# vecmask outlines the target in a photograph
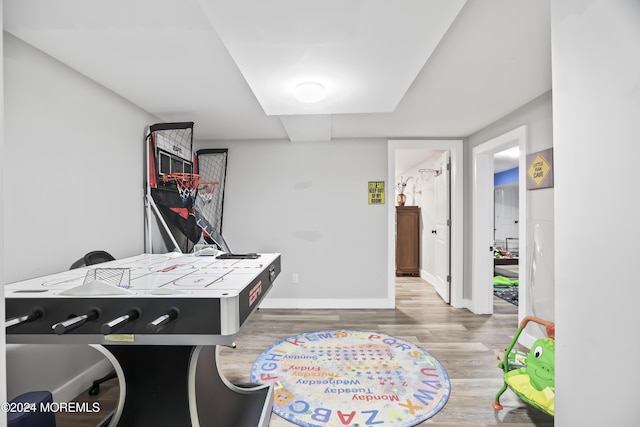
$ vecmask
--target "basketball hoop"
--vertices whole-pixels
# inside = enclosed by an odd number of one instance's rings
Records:
[[[188,198],[195,199],[197,193],[200,176],[198,174],[184,173],[172,173],[163,175],[163,181],[166,182],[171,181],[175,182],[180,196],[184,203]]]
[[[218,184],[218,181],[210,181],[200,180],[198,184],[198,188],[197,195],[200,200],[205,204],[210,203],[213,199],[213,194]]]

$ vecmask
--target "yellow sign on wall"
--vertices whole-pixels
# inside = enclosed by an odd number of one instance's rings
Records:
[[[528,190],[553,187],[553,149],[551,148],[539,152],[527,155],[527,167],[526,171],[527,179],[527,188]]]
[[[533,180],[536,185],[539,186],[549,174],[551,167],[547,161],[541,156],[537,155],[533,160],[527,172],[529,177]]]
[[[368,204],[385,204],[385,181],[369,181],[368,186]]]

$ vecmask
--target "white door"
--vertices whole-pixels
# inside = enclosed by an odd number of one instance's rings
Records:
[[[450,303],[450,237],[450,160],[450,153],[447,151],[441,155],[439,162],[442,173],[435,177],[435,229],[431,232],[435,234],[434,255],[434,272],[435,280],[434,287],[438,293],[446,303]]]
[[[501,242],[504,247],[507,238],[519,238],[518,222],[519,194],[518,196],[519,189],[517,185],[498,187],[494,190],[494,211],[495,215],[494,222],[494,241]]]

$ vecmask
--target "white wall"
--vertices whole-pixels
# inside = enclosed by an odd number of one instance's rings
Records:
[[[385,205],[368,205],[368,181],[386,181],[387,165],[386,141],[374,139],[351,139],[325,142],[254,141],[209,142],[198,144],[198,148],[229,148],[222,233],[234,252],[280,252],[282,256],[282,273],[262,307],[303,307],[320,308],[351,307],[358,308],[388,306],[387,267],[386,263],[389,244],[386,234],[387,209]],[[393,183],[386,183],[387,203],[393,203]],[[292,273],[298,273],[299,284],[291,284]]]
[[[4,32],[4,129],[3,178],[4,184],[3,205],[4,225],[2,229],[2,279],[5,283],[66,270],[77,259],[90,250],[105,249],[118,258],[141,253],[143,249],[143,141],[146,127],[158,120],[134,105],[11,35]],[[49,347],[34,345],[12,345],[7,347],[9,399],[24,391],[44,386],[53,387],[54,397],[65,400],[76,396],[78,391],[68,386],[69,377],[91,368],[104,357],[87,346],[51,353]],[[52,356],[46,363],[36,361],[43,355]],[[94,377],[78,384],[86,388]],[[68,366],[73,369],[55,369],[57,365]]]
[[[5,81],[5,175],[7,179],[5,187],[5,219],[6,223],[4,239],[6,269],[4,278],[9,282],[68,269],[71,263],[90,250],[105,249],[118,258],[140,253],[143,249],[143,140],[146,127],[154,122],[154,118],[129,102],[9,34],[5,32],[4,53]],[[28,255],[34,252],[44,255],[35,264]]]
[[[640,383],[640,371],[626,360],[635,360],[640,312],[637,305],[640,298],[637,263],[640,256],[640,205],[637,172],[640,155],[640,3],[636,0],[559,0],[551,2],[552,32],[554,149],[555,178],[556,274],[556,426],[639,426],[640,422],[636,385]]]
[[[552,122],[552,93],[548,92],[511,113],[498,121],[468,137],[465,146],[467,158],[471,159],[473,148],[490,140],[526,124],[528,133],[526,153],[532,153],[553,147]],[[536,223],[553,223],[554,207],[554,188],[527,191],[527,235],[530,242]],[[466,234],[465,247],[465,257],[472,257],[472,250],[471,237],[473,232],[472,227],[472,216],[468,214],[465,220]],[[465,298],[472,298],[471,279],[471,263],[467,263],[465,271]],[[465,180],[466,188],[472,189],[472,171],[473,161],[468,161]],[[465,202],[471,204],[471,191],[467,191]]]

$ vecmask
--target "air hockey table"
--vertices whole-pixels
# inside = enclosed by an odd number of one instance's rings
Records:
[[[219,346],[232,346],[243,325],[269,291],[281,270],[279,254],[258,254],[256,259],[236,258],[224,259],[214,256],[170,253],[166,254],[145,254],[69,271],[9,284],[5,288],[7,343],[39,344],[90,344],[103,353],[114,365],[120,384],[120,399],[109,426],[214,426],[223,427],[268,426],[273,400],[272,386],[256,384],[232,385],[218,369]]]

